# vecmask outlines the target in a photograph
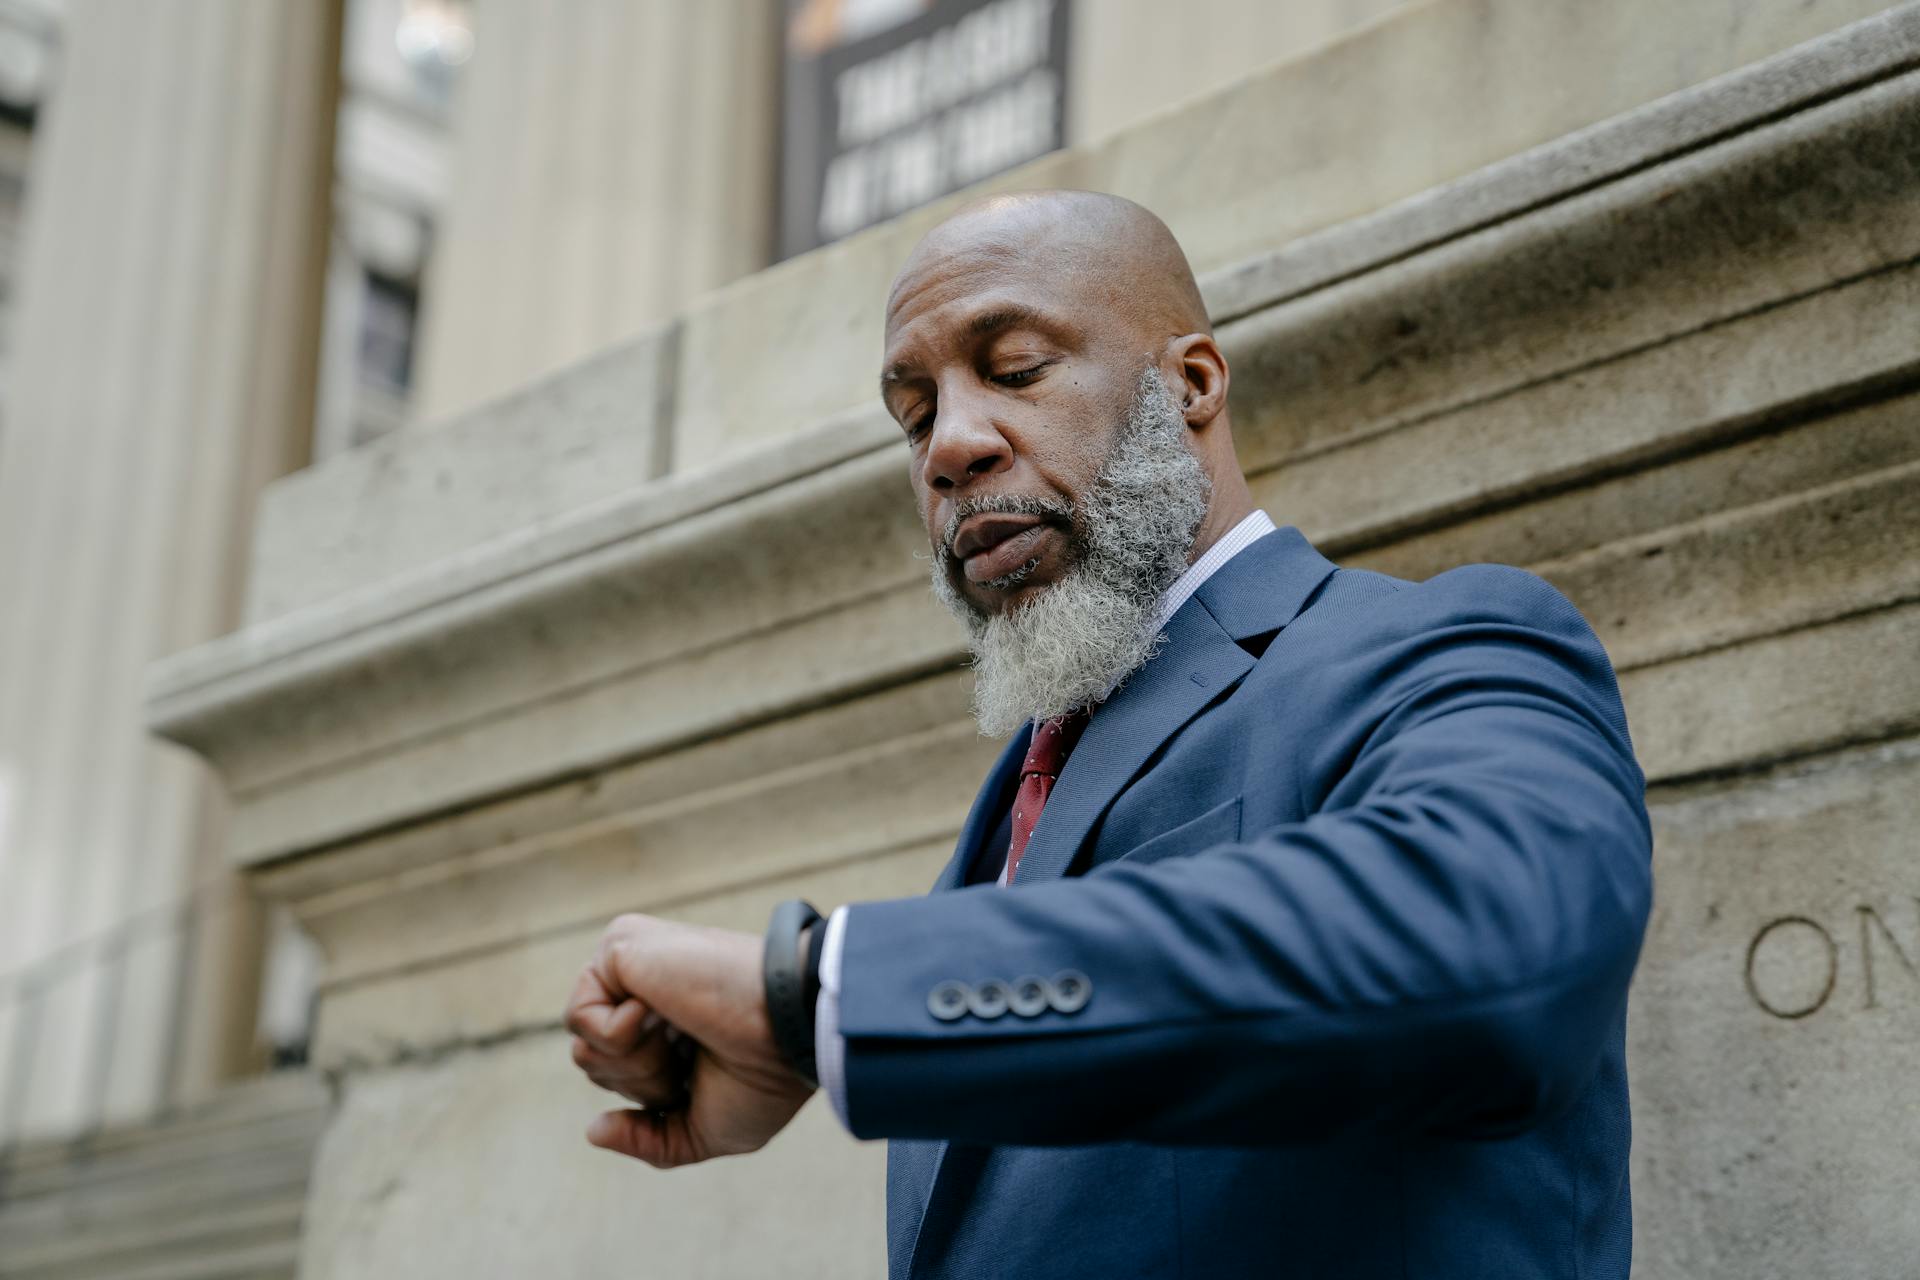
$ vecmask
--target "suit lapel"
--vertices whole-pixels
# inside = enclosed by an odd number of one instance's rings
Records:
[[[1237,643],[1276,632],[1295,619],[1337,566],[1321,555],[1298,530],[1288,525],[1254,541],[1212,575],[1195,593],[1223,630]]]
[[[1078,744],[1073,749],[1036,826],[1016,873],[1017,885],[1062,876],[1097,820],[1161,745],[1209,703],[1239,681],[1254,664],[1254,659],[1225,633],[1197,600],[1189,600],[1168,624],[1164,648],[1095,711]]]
[[[1031,738],[1031,725],[1014,734],[1008,742],[980,788],[957,841],[954,853],[929,892],[938,892],[960,888],[965,884],[967,869],[973,864],[982,844],[996,828],[1003,812],[1011,802],[1010,791],[1015,784]]]
[[[1236,685],[1257,661],[1240,642],[1280,630],[1296,616],[1335,568],[1293,527],[1284,527],[1252,543],[1210,577],[1168,622],[1163,649],[1097,710],[1070,756],[1022,858],[1016,879],[1020,884],[1062,876],[1095,823],[1162,744],[1215,699]],[[908,1275],[929,1222],[934,1192],[942,1183],[965,1182],[948,1142],[890,1143],[889,1160],[889,1225],[902,1232],[897,1248]],[[1004,810],[1030,741],[1030,728],[1013,736],[977,794],[954,853],[932,891],[963,887],[967,870]],[[966,1170],[976,1172],[988,1149],[964,1147]]]
[[[1257,660],[1240,642],[1279,630],[1292,620],[1335,568],[1295,528],[1285,526],[1253,542],[1214,573],[1168,621],[1163,649],[1096,710],[1061,774],[1018,867],[1017,882],[1028,883],[1064,875],[1096,822],[1160,747],[1199,712],[1238,683]]]

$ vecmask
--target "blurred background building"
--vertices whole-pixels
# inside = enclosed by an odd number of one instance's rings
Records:
[[[1846,0],[700,0],[0,0],[0,1276],[489,1275],[634,1269],[689,1275],[882,1274],[880,1149],[848,1141],[817,1103],[763,1155],[663,1177],[590,1151],[579,1135],[598,1104],[567,1062],[558,1006],[606,917],[637,908],[758,930],[771,903],[919,893],[941,865],[992,748],[970,732],[959,641],[925,597],[894,433],[870,393],[887,279],[958,191],[1077,185],[1121,192],[1162,213],[1189,251],[1235,369],[1235,420],[1257,497],[1339,559],[1418,578],[1478,558],[1529,565],[1581,603],[1614,655],[1652,791],[1660,897],[1633,1008],[1638,1254],[1646,1276],[1905,1275],[1920,1237],[1906,1156],[1920,1129],[1901,1071],[1920,1044],[1920,908],[1909,860],[1920,809],[1920,406],[1920,5]]]

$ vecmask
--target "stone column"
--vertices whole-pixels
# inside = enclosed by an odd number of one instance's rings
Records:
[[[42,1131],[86,1123],[100,1097],[123,1115],[152,1103],[163,1083],[175,991],[188,991],[184,1081],[218,1079],[243,1061],[251,1035],[258,929],[248,898],[225,870],[220,852],[223,805],[200,763],[146,735],[141,708],[147,663],[234,626],[254,501],[264,482],[303,463],[308,449],[338,49],[336,0],[185,0],[158,6],[77,0],[67,8],[59,82],[35,133],[16,324],[17,349],[0,453],[0,884],[0,973],[68,947],[34,1043],[26,1113]],[[110,951],[86,943],[136,916],[144,922],[116,964]],[[95,1075],[92,1036],[118,1022],[112,1076]],[[23,1031],[0,1022],[0,1073]],[[189,899],[202,904],[189,932],[173,908]],[[179,955],[198,954],[188,985],[175,977]]]
[[[441,419],[672,318],[686,300],[765,266],[770,250],[777,139],[779,6],[766,0],[716,0],[698,5],[662,0],[572,0],[560,21],[553,5],[502,4],[480,10],[473,61],[465,68],[454,120],[453,189],[425,285],[416,416]]]

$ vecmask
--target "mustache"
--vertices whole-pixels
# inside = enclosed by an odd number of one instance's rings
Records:
[[[959,525],[972,516],[982,514],[1025,515],[1036,516],[1071,529],[1075,513],[1074,504],[1062,499],[1048,499],[1022,495],[985,495],[978,497],[963,499],[956,504],[942,531],[938,550],[951,559],[953,544],[958,535]]]

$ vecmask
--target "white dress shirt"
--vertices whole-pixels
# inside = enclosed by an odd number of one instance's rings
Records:
[[[822,950],[819,994],[816,1005],[816,1067],[819,1080],[843,1126],[848,1123],[845,1072],[845,1040],[838,1028],[841,963],[848,907],[842,906],[830,915]],[[1256,510],[1239,522],[1187,568],[1161,598],[1153,624],[1155,630],[1165,627],[1174,614],[1212,575],[1246,547],[1277,528],[1265,511]],[[998,883],[1005,887],[1007,869],[1003,866]]]

